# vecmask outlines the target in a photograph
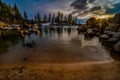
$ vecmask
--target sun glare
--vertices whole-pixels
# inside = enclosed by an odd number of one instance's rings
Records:
[[[100,16],[96,16],[96,18],[101,19],[106,19],[112,17],[112,15],[98,15]]]
[[[104,16],[98,16],[98,18],[103,19],[107,17],[103,15]]]

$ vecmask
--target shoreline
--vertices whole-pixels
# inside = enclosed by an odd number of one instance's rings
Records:
[[[31,65],[36,66],[62,66],[60,67],[68,66],[72,66],[70,65],[75,66],[81,66],[94,65],[107,64],[117,62],[112,59],[110,60],[106,61],[108,60],[104,61],[85,61],[81,62],[83,61],[79,62],[56,62],[50,63],[50,62],[36,63],[1,63],[0,66],[4,65],[3,66],[5,65],[8,66],[6,65],[11,66],[11,65],[16,66],[22,65],[29,66],[33,66]],[[118,60],[118,62],[119,62],[119,61]]]

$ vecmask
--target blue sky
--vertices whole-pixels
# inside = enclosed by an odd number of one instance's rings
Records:
[[[58,12],[59,11],[60,11],[67,15],[68,14],[75,12],[74,13],[73,15],[77,15],[78,17],[83,19],[84,18],[88,18],[94,15],[105,14],[114,14],[119,12],[120,10],[120,0],[91,0],[92,1],[94,2],[90,2],[90,0],[7,0],[2,0],[5,2],[12,5],[15,3],[17,4],[22,14],[25,10],[28,13],[29,17],[33,18],[36,13],[39,12],[41,13],[41,15],[50,13],[54,13],[54,14]],[[71,4],[76,3],[77,1],[77,6],[76,8],[76,4],[75,4],[71,6]],[[82,5],[81,7],[81,3],[85,5],[84,6]],[[84,4],[83,2],[87,3],[88,4]],[[99,7],[101,8],[98,8]]]
[[[61,11],[65,13],[66,14],[70,14],[68,13],[72,12],[72,10],[70,6],[70,4],[75,0],[3,0],[3,2],[7,2],[5,3],[13,5],[15,2],[17,4],[19,9],[20,9],[20,10],[22,14],[25,10],[27,12],[30,17],[32,17],[38,12],[42,13],[41,14],[41,15],[51,13],[58,13],[56,12]]]

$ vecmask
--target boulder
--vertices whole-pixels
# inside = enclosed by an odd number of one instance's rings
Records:
[[[116,33],[112,31],[105,31],[105,34],[111,37],[113,37]]]
[[[111,38],[107,35],[102,35],[101,34],[100,39],[108,39]]]
[[[112,32],[113,31],[105,31],[104,34],[108,34]]]
[[[119,42],[115,44],[113,48],[114,48],[115,51],[120,52],[120,40]]]
[[[92,29],[88,29],[87,32],[88,34],[93,33],[93,30]]]
[[[120,39],[120,32],[118,32],[114,34],[113,37],[113,38]]]
[[[94,29],[88,29],[85,34],[87,36],[93,37],[97,34],[92,30]]]
[[[120,40],[116,38],[111,38],[106,41],[112,43],[116,43]]]

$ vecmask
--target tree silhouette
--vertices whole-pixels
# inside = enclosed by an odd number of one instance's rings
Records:
[[[55,19],[55,23],[56,21],[59,25],[60,20],[60,16],[61,14],[59,10],[58,13]]]
[[[21,15],[21,13],[20,13],[18,8],[16,4],[15,3],[13,9],[14,11],[15,23],[20,23],[22,18]]]
[[[48,21],[51,22],[51,12],[49,15]]]
[[[52,24],[54,24],[55,20],[55,14],[53,14],[52,19]]]
[[[60,21],[63,21],[63,13],[61,13],[60,16]]]
[[[12,8],[10,5],[10,4],[3,3],[2,0],[0,0],[0,21],[4,22],[5,23],[11,24],[15,23],[19,23],[18,24],[22,22],[23,19],[19,10],[16,4],[14,4]]]
[[[72,19],[72,24],[75,25],[77,24],[77,17],[72,17],[73,21]]]
[[[45,13],[43,20],[45,22],[49,21],[48,20],[47,15]]]
[[[41,17],[39,12],[37,12],[37,19],[39,26],[41,23]]]
[[[6,3],[2,3],[2,1],[0,1],[0,21],[4,21],[3,22],[11,24],[12,23],[13,13],[13,8],[12,10],[11,6],[7,5]]]
[[[27,13],[24,11],[24,20],[26,20],[27,22],[28,18]]]
[[[67,21],[67,16],[64,16],[64,21],[67,22],[68,20]]]
[[[68,15],[68,22],[71,23],[72,23],[72,15],[70,15],[72,14]]]
[[[37,22],[37,16],[35,14],[35,22]]]

